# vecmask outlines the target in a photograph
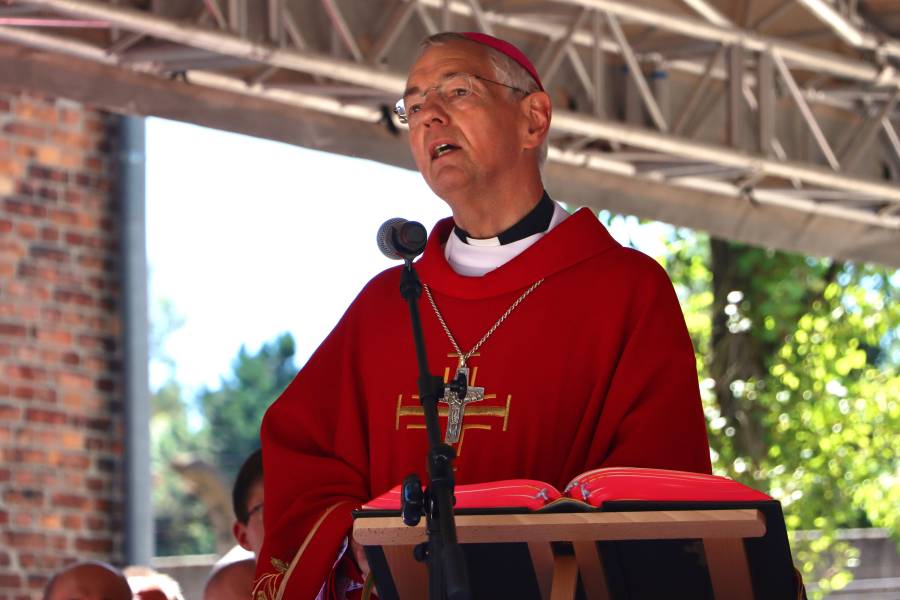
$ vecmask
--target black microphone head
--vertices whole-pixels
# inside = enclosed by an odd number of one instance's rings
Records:
[[[403,225],[407,220],[400,218],[393,218],[386,221],[379,227],[376,238],[377,244],[380,251],[388,258],[392,260],[399,260],[403,258],[396,250],[393,241],[395,228]]]
[[[420,223],[413,221],[406,221],[396,232],[395,240],[401,252],[405,255],[412,257],[417,256],[423,252],[426,246],[427,240],[427,232],[424,226]]]
[[[423,252],[427,241],[427,232],[424,226],[417,222],[407,220],[400,218],[393,218],[382,224],[378,231],[376,238],[379,249],[384,255],[393,260],[404,260],[413,258]]]

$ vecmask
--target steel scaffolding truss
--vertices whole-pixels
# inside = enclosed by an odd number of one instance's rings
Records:
[[[703,198],[748,220],[742,232],[724,224],[722,215],[707,223],[702,209],[679,211],[635,201],[632,211],[761,244],[900,265],[900,142],[896,126],[900,93],[900,42],[891,35],[900,29],[900,7],[886,1],[770,0],[715,1],[711,0],[552,0],[399,0],[376,2],[341,0],[107,0],[0,0],[0,40],[14,48],[27,48],[218,93],[239,95],[395,132],[404,130],[388,110],[404,86],[406,72],[424,35],[446,29],[476,29],[510,38],[533,58],[555,103],[548,175],[557,181],[560,200],[567,194],[598,207],[605,201],[591,200],[590,185],[631,198],[647,196],[676,206],[686,195]],[[868,235],[870,240],[806,244],[820,221],[829,232],[835,223],[851,223],[854,236]],[[796,215],[807,236],[786,235],[784,215]],[[392,155],[382,160],[408,165]],[[195,121],[204,123],[200,105]],[[570,173],[582,173],[575,184]]]

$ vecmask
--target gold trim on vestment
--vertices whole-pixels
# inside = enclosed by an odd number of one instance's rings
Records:
[[[292,573],[307,547],[323,522],[334,509],[343,504],[353,504],[350,502],[345,501],[337,503],[326,509],[317,521],[306,537],[303,543],[294,556],[287,570],[284,574],[276,596],[274,600],[282,600],[287,584]]]
[[[511,403],[512,395],[508,394],[507,401],[505,411],[503,424],[502,431],[507,431],[507,428]]]
[[[467,406],[466,411],[466,415],[476,415],[496,417],[505,417],[508,412],[508,405],[512,395],[509,395],[506,408],[498,406]],[[424,416],[424,409],[420,406],[401,406],[398,399],[398,404],[397,413],[395,421],[395,428],[399,431],[399,419],[401,416],[405,417]],[[439,417],[447,417],[449,412],[449,407],[438,407],[438,413]],[[496,394],[487,394],[484,399],[487,400],[496,399]]]
[[[465,436],[466,431],[471,429],[486,430],[491,431],[493,426],[482,424],[466,424],[462,426],[460,438],[459,443],[457,447],[457,456],[460,456],[462,454],[463,444]]]

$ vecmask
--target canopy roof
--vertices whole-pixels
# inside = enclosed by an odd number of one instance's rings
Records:
[[[546,183],[552,195],[561,200],[696,228],[717,236],[780,249],[900,266],[900,142],[897,103],[900,98],[900,6],[893,0],[448,0],[9,0],[0,9],[0,85],[36,90],[132,114],[161,116],[412,168],[403,127],[390,112],[423,36],[442,30],[481,30],[513,41],[532,58],[555,105]]]

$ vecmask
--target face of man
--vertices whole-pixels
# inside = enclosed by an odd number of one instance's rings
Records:
[[[126,580],[121,574],[106,566],[98,564],[83,564],[72,567],[58,575],[54,581],[47,595],[47,600],[132,600],[132,592]]]
[[[247,500],[247,509],[249,517],[246,523],[235,522],[233,526],[233,534],[238,543],[244,548],[258,555],[262,546],[264,530],[262,509],[264,494],[263,482],[260,480],[251,487]]]
[[[455,209],[454,203],[497,187],[522,159],[523,148],[522,131],[528,127],[519,102],[522,96],[503,86],[487,82],[476,77],[496,80],[487,49],[479,44],[465,41],[456,41],[429,47],[410,69],[405,98],[414,98],[418,104],[418,111],[410,124],[409,140],[416,165],[431,189]],[[472,95],[462,100],[446,101],[431,87],[446,80],[449,74],[472,74]],[[441,152],[443,144],[449,145],[450,151]],[[454,90],[444,89],[444,95],[454,94]],[[422,90],[428,93],[421,99]]]

